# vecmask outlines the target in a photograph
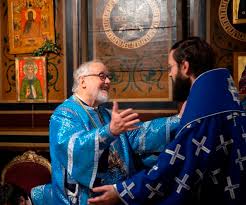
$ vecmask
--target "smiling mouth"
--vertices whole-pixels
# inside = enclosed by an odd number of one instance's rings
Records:
[[[100,89],[107,92],[109,92],[110,87],[108,86],[104,86]]]
[[[107,89],[102,89],[101,91],[108,94],[109,92],[109,90]]]

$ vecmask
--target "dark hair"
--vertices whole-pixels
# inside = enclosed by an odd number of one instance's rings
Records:
[[[2,184],[4,185],[0,185],[0,204],[3,205],[19,205],[21,197],[21,196],[24,197],[25,200],[28,200],[28,194],[21,188],[15,185],[11,184]]]
[[[176,43],[172,46],[171,50],[174,50],[173,55],[174,60],[177,62],[178,66],[180,66],[184,60],[189,62],[190,72],[196,77],[208,70],[214,69],[214,65],[215,59],[213,50],[209,44],[204,40],[203,40],[198,37],[190,37],[185,40],[182,40]]]

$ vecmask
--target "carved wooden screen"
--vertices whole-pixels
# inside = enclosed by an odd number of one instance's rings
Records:
[[[106,64],[113,75],[111,82],[111,98],[120,101],[172,101],[172,89],[171,82],[166,69],[167,63],[167,54],[173,42],[176,41],[176,0],[94,0],[89,2],[89,15],[90,19],[89,26],[89,39],[91,38],[92,46],[92,58],[100,59]]]

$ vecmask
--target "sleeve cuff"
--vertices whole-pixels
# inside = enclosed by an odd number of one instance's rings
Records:
[[[128,204],[120,195],[118,191],[117,186],[116,184],[113,184],[114,189],[117,194],[118,197],[124,205],[128,205]]]
[[[110,145],[111,142],[115,140],[118,136],[114,136],[111,132],[109,128],[109,124],[105,125],[104,127],[100,128],[99,133],[99,143],[100,147],[102,147]]]

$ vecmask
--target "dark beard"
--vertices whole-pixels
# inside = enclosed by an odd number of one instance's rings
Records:
[[[189,78],[185,79],[180,75],[182,74],[178,74],[176,77],[175,82],[173,80],[173,100],[178,102],[182,102],[186,101],[187,98],[189,94],[191,86],[191,82]]]

